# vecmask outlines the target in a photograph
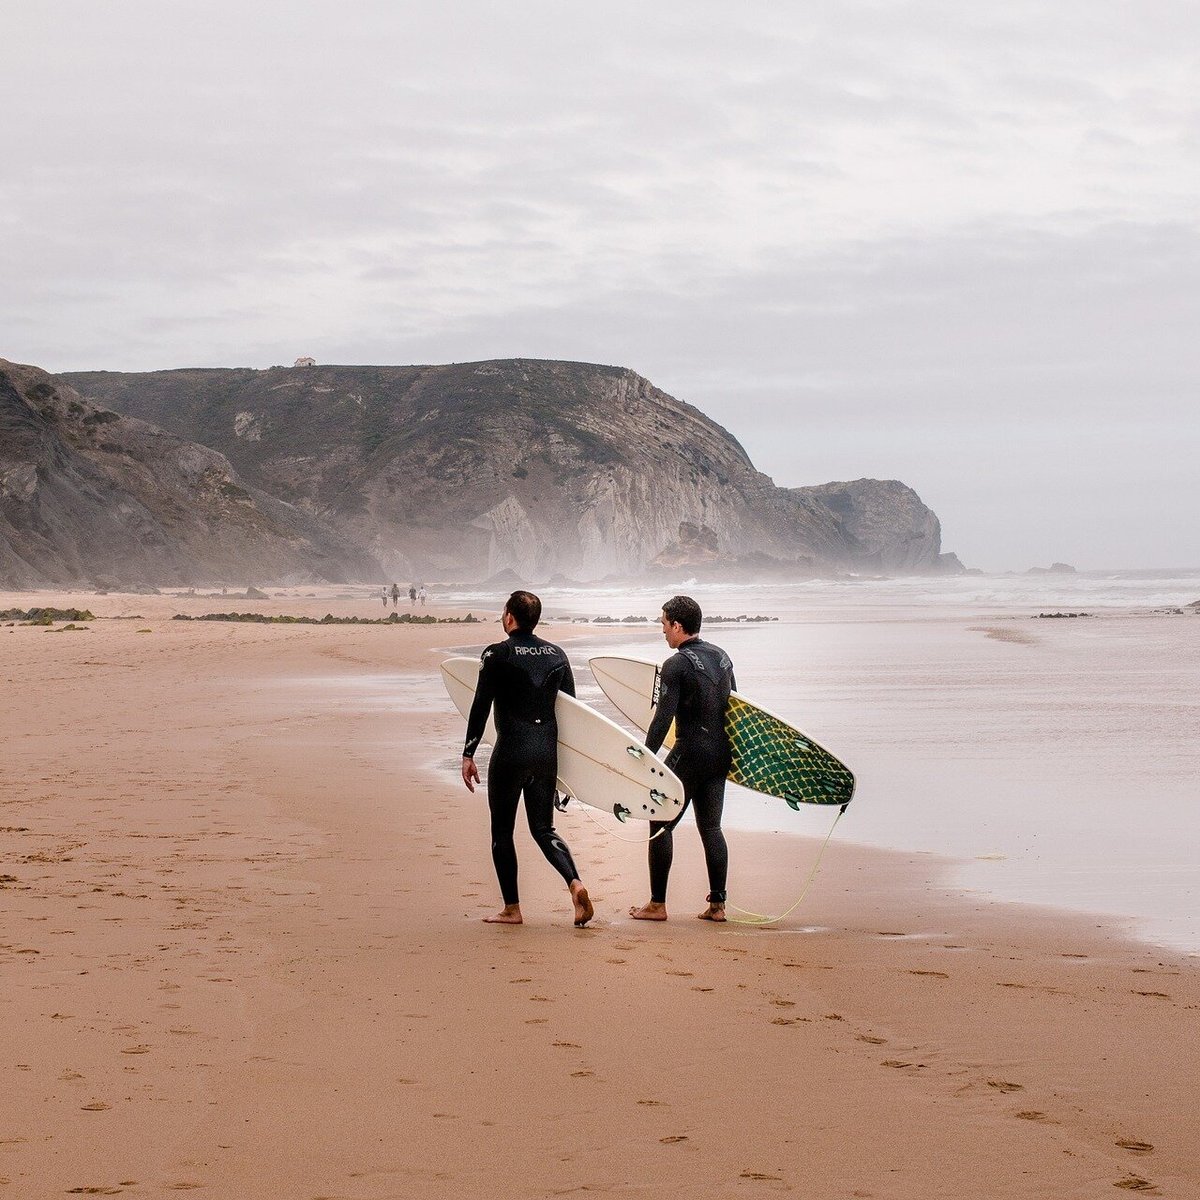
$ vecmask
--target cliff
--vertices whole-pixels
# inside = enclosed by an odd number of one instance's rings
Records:
[[[98,402],[220,451],[244,479],[339,529],[369,550],[390,577],[482,579],[507,569],[531,581],[558,575],[579,579],[640,574],[651,564],[684,565],[694,562],[736,569],[809,571],[824,568],[936,570],[940,548],[938,520],[902,483],[868,481],[784,490],[756,470],[735,438],[692,406],[676,400],[630,370],[570,362],[503,360],[427,367],[322,366],[266,370],[186,370],[136,374],[93,372],[60,376]]]
[[[0,587],[131,582],[158,584],[293,578],[333,581],[361,576],[377,570],[367,554],[344,546],[321,522],[244,482],[220,453],[85,400],[69,387],[38,369],[0,360]]]

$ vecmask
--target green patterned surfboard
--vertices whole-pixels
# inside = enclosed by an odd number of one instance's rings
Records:
[[[794,809],[801,804],[846,805],[852,799],[855,787],[854,775],[841,761],[789,723],[734,692],[731,696],[725,723],[734,755],[728,779],[753,790],[783,799]],[[590,659],[590,666],[599,686],[611,703],[641,730],[649,728],[658,689],[659,664],[630,658],[605,656]]]
[[[732,765],[728,777],[731,781],[756,791],[784,799],[794,809],[801,803],[827,805],[846,805],[852,799],[855,786],[854,776],[836,757],[779,718],[733,692],[726,715],[726,729],[733,751]]]

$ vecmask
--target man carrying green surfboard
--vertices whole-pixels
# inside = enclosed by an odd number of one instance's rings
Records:
[[[656,753],[675,722],[675,742],[666,762],[684,784],[686,800],[684,808],[671,822],[652,822],[648,852],[651,898],[644,906],[629,909],[632,917],[643,920],[667,920],[666,893],[673,856],[673,830],[689,804],[694,805],[697,826],[702,840],[709,881],[708,908],[697,915],[704,920],[724,922],[729,851],[721,827],[726,778],[731,764],[731,747],[725,728],[725,714],[735,683],[732,662],[724,651],[698,637],[703,616],[699,604],[689,596],[674,596],[662,606],[661,621],[664,638],[676,653],[664,663],[656,683],[655,712],[646,736],[646,745]]]

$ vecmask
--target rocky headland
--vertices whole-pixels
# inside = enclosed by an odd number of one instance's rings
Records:
[[[501,360],[442,366],[312,366],[288,368],[69,373],[55,377],[56,386],[81,393],[76,399],[158,427],[214,455],[212,462],[254,497],[270,497],[317,528],[336,531],[355,566],[362,578],[420,578],[475,581],[504,574],[526,581],[640,576],[662,570],[755,575],[962,570],[956,558],[941,553],[939,521],[912,489],[897,481],[863,480],[784,489],[756,470],[736,438],[692,406],[669,396],[630,370],[579,363],[533,360]],[[246,578],[270,579],[273,571],[261,568]],[[329,579],[328,562],[311,568]]]

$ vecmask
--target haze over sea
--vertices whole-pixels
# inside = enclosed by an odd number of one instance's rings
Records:
[[[706,626],[703,634],[731,652],[741,693],[792,722],[847,762],[858,778],[856,797],[838,828],[836,839],[955,859],[954,884],[994,897],[1130,918],[1136,933],[1158,943],[1200,953],[1200,692],[1200,613],[1172,611],[1200,598],[1200,569],[903,579],[816,580],[784,584],[729,585],[681,579],[671,586],[541,590],[546,616],[656,616],[661,601],[678,590],[694,594],[707,614],[776,616],[777,623]],[[824,836],[834,815],[826,809],[789,810],[783,803],[731,786],[726,803],[726,826]],[[581,697],[609,712],[586,667],[586,657],[597,652],[660,659],[668,653],[656,625],[631,628],[629,638],[570,644]],[[466,589],[447,598],[491,613],[501,598]],[[797,842],[797,891],[808,873],[816,846]],[[730,897],[753,909],[756,897],[738,895],[735,850]],[[1089,613],[1085,618],[1037,619],[1042,612]]]

